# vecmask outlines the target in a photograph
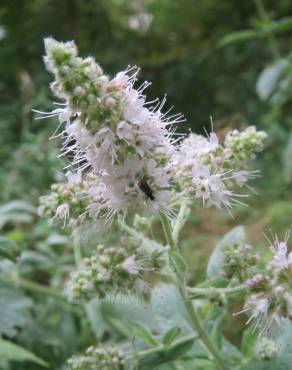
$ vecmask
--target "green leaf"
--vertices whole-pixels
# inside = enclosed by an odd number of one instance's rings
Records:
[[[30,310],[32,306],[32,301],[21,292],[21,291],[9,286],[0,286],[0,333],[9,337],[13,337],[17,334],[17,330],[23,328],[31,318]]]
[[[135,333],[140,339],[146,343],[151,346],[157,346],[159,343],[153,336],[148,328],[147,329],[144,325],[137,323],[133,326],[133,328]]]
[[[12,201],[8,203],[7,203],[0,207],[0,214],[10,213],[13,212],[24,212],[29,213],[36,214],[37,212],[36,208],[32,206],[28,203],[23,201]]]
[[[271,29],[273,32],[280,33],[290,31],[292,28],[292,17],[286,17],[284,18],[283,18],[278,21],[274,21],[273,20]]]
[[[234,365],[237,365],[242,363],[243,358],[242,353],[238,350],[236,346],[235,346],[231,343],[224,337],[222,337],[222,342],[221,351],[224,358],[228,359],[228,362]]]
[[[119,295],[114,297],[110,296],[109,295],[108,300],[101,300],[99,308],[101,317],[103,321],[107,326],[107,330],[110,329],[117,333],[127,337],[132,338],[133,334],[131,326],[132,326],[132,323],[140,323],[148,327],[152,330],[155,330],[157,328],[157,324],[154,319],[154,315],[150,305],[138,298],[134,296]]]
[[[240,30],[242,31],[233,32],[228,34],[221,39],[218,45],[220,47],[222,47],[231,44],[244,42],[260,37],[261,33],[257,31],[253,30]]]
[[[182,256],[178,253],[171,251],[170,253],[170,257],[176,271],[179,277],[182,282],[185,282],[186,277],[187,273],[187,269],[186,264]]]
[[[183,332],[188,333],[191,331],[188,316],[184,306],[181,299],[180,294],[178,290],[175,286],[171,284],[159,283],[152,289],[151,300],[151,305],[153,309],[158,324],[157,325],[158,329],[160,329],[162,333],[165,332],[174,327],[179,327]]]
[[[31,352],[11,342],[6,340],[0,339],[0,355],[1,359],[6,359],[10,361],[17,362],[24,362],[28,361],[36,363],[44,367],[49,367],[48,363],[41,359]]]
[[[13,240],[3,237],[0,236],[0,257],[3,257],[13,261],[15,261],[17,256],[19,253],[20,249],[17,243]]]
[[[163,343],[164,345],[169,346],[177,337],[180,334],[181,330],[180,328],[176,327],[169,329],[165,334],[163,338]]]
[[[212,360],[200,358],[197,358],[189,360],[184,360],[182,363],[182,369],[185,370],[218,370],[218,369]],[[168,370],[170,369],[166,369],[164,370]]]
[[[92,331],[96,337],[98,339],[102,338],[103,335],[107,328],[107,327],[103,319],[101,312],[101,302],[97,299],[92,299],[91,301],[85,304],[85,309]]]
[[[280,59],[275,63],[264,69],[259,76],[256,85],[256,91],[261,100],[266,100],[271,97],[271,96],[277,88],[280,80],[287,69],[289,65],[289,61],[286,59]]]
[[[210,279],[220,277],[220,273],[223,268],[223,256],[224,258],[223,251],[226,246],[233,245],[237,243],[244,242],[245,238],[245,232],[243,226],[238,226],[233,229],[223,237],[223,239],[218,242],[211,256],[210,256],[207,268],[207,277]]]
[[[10,213],[0,214],[0,229],[1,229],[7,224],[11,222],[12,223],[31,224],[33,220],[33,216],[32,215],[27,213],[22,213],[12,212]]]
[[[173,361],[179,358],[192,348],[194,342],[194,338],[188,338],[183,338],[175,342],[169,347],[159,347],[149,351],[145,351],[145,353],[140,356],[137,368],[139,370],[153,370],[156,366]]]
[[[257,334],[254,331],[252,327],[249,327],[248,329],[244,331],[242,339],[242,343],[241,348],[243,354],[247,357],[252,357],[253,353],[254,346],[257,338]]]
[[[34,217],[37,213],[36,208],[25,202],[21,201],[12,201],[0,207],[0,229],[5,226],[8,222],[17,222],[21,223],[28,224],[32,222]]]
[[[53,260],[52,262],[51,258],[44,254],[39,252],[33,251],[24,251],[21,255],[19,259],[19,271],[22,273],[31,273],[35,271],[41,271],[48,270],[54,267]]]
[[[215,344],[218,348],[221,348],[222,344],[222,333],[221,324],[223,317],[224,313],[221,309],[215,308],[211,308],[206,321],[207,321],[207,329],[210,337]]]

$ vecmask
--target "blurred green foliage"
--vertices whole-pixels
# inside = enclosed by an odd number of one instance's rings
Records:
[[[223,133],[230,128],[243,126],[248,122],[268,131],[270,137],[267,150],[256,165],[263,173],[255,184],[259,195],[251,198],[251,208],[234,210],[235,222],[228,215],[208,210],[193,215],[184,232],[183,249],[192,270],[191,281],[200,279],[206,268],[208,256],[216,241],[236,223],[246,224],[249,239],[263,245],[260,230],[270,228],[282,232],[291,225],[292,141],[292,88],[291,42],[292,38],[292,4],[290,0],[246,0],[179,0],[3,0],[0,5],[0,189],[0,325],[0,331],[7,353],[0,358],[0,369],[23,369],[22,360],[30,360],[30,370],[43,368],[42,359],[50,364],[50,368],[60,369],[66,358],[80,348],[84,348],[96,338],[97,342],[125,336],[127,328],[117,326],[114,317],[121,315],[121,308],[93,304],[85,309],[87,316],[65,302],[61,294],[65,277],[75,263],[71,246],[65,231],[49,227],[46,222],[37,218],[35,209],[39,195],[46,193],[51,183],[61,178],[62,163],[58,158],[58,140],[48,140],[57,127],[56,120],[35,121],[31,108],[48,111],[53,109],[52,96],[48,88],[50,77],[42,62],[43,38],[51,35],[59,40],[75,39],[82,55],[92,54],[108,73],[114,73],[130,64],[142,67],[140,78],[154,82],[149,89],[150,98],[167,94],[169,107],[173,105],[176,112],[183,112],[188,120],[178,128],[183,131],[190,127],[195,131],[202,132],[204,127],[210,129],[210,115],[214,118],[215,130]],[[237,338],[237,329],[226,326],[227,336]],[[31,352],[24,352],[13,346],[13,342]],[[104,237],[114,241],[116,233]],[[209,368],[203,360],[202,369]],[[149,317],[142,310],[145,321]]]

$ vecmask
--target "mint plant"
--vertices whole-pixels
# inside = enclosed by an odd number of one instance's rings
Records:
[[[261,369],[268,360],[271,367],[278,362],[288,364],[289,352],[287,334],[291,335],[292,297],[292,253],[288,249],[288,233],[283,242],[277,238],[270,242],[271,250],[270,262],[262,263],[261,258],[245,240],[243,228],[235,228],[218,244],[210,258],[205,282],[199,286],[189,286],[188,269],[181,252],[180,243],[181,232],[192,210],[212,206],[232,212],[233,207],[246,203],[249,181],[258,175],[258,171],[250,170],[250,164],[263,149],[266,133],[250,126],[242,131],[234,130],[228,133],[222,143],[213,130],[206,137],[192,133],[186,136],[176,133],[176,126],[185,118],[180,114],[174,114],[164,109],[166,99],[147,102],[144,92],[149,85],[147,81],[136,87],[139,68],[129,67],[112,78],[105,74],[93,57],[80,58],[74,41],[62,43],[48,37],[45,41],[46,54],[44,60],[48,70],[55,77],[50,89],[59,100],[59,107],[48,113],[37,111],[43,117],[57,117],[59,124],[53,137],[62,137],[61,157],[66,158],[66,181],[52,185],[52,192],[40,199],[39,213],[53,222],[58,221],[72,231],[76,268],[69,273],[64,292],[72,304],[83,305],[89,312],[92,302],[126,300],[134,297],[150,306],[155,314],[155,326],[133,321],[130,329],[122,329],[129,340],[115,343],[103,341],[96,343],[68,360],[67,369],[76,370],[113,369],[246,369]],[[246,323],[250,324],[244,336],[242,351],[233,346],[224,336],[220,327],[223,315],[247,315]],[[99,244],[84,257],[85,235],[110,233],[115,228],[121,236],[114,245]],[[243,307],[236,312],[230,312],[229,299],[235,296],[243,298]],[[165,244],[148,237],[152,225],[164,234]],[[203,309],[206,305],[214,316],[210,323]],[[155,273],[161,282],[151,282],[150,273]],[[115,317],[115,326],[121,328],[121,318]]]

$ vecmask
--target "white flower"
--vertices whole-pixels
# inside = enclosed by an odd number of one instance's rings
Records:
[[[127,213],[129,208],[142,209],[153,212],[157,212],[161,210],[168,212],[168,202],[170,198],[171,184],[171,169],[174,156],[177,150],[172,136],[173,130],[172,125],[182,120],[181,115],[166,116],[162,111],[165,101],[165,97],[160,104],[156,99],[153,106],[147,102],[143,91],[150,85],[146,81],[139,88],[134,87],[138,72],[138,68],[130,68],[119,73],[111,80],[105,75],[92,57],[83,59],[77,56],[77,49],[74,43],[59,43],[52,39],[46,41],[46,48],[47,54],[46,61],[48,69],[54,73],[56,79],[53,90],[58,97],[61,93],[65,98],[64,108],[52,112],[48,115],[58,115],[61,123],[65,123],[64,131],[66,139],[63,145],[62,155],[70,154],[73,169],[79,168],[87,173],[83,180],[88,183],[87,190],[88,194],[98,194],[98,199],[88,206],[87,210],[90,214],[110,220],[118,213]],[[216,138],[212,138],[212,146],[216,145]],[[70,84],[66,83],[70,78]]]
[[[287,269],[291,269],[292,271],[292,252],[288,253],[288,248],[287,243],[289,238],[290,232],[290,231],[286,233],[285,240],[283,241],[279,241],[278,237],[276,235],[274,243],[271,247],[271,251],[272,251],[274,255],[273,258],[268,265],[268,267],[272,269],[276,274],[280,274],[283,270]]]
[[[56,213],[56,217],[61,218],[59,219],[64,219],[65,223],[68,218],[69,218],[70,214],[70,208],[69,204],[63,204],[58,207],[57,206]]]
[[[251,321],[255,320],[254,330],[256,330],[259,325],[263,326],[265,328],[267,321],[268,315],[269,303],[268,299],[264,297],[262,298],[255,295],[254,295],[249,298],[249,299],[247,303],[247,307],[241,311],[233,315],[238,315],[246,312],[251,312],[250,316],[246,323],[247,325],[251,323]]]
[[[198,135],[192,133],[182,141],[179,151],[174,162],[174,175],[181,187],[183,191],[196,199],[201,199],[203,206],[208,207],[213,205],[220,209],[224,207],[228,209],[237,204],[244,204],[238,199],[246,195],[235,194],[233,187],[241,187],[246,185],[248,179],[256,177],[256,171],[250,172],[243,167],[243,163],[234,160],[234,154],[231,149],[220,144],[217,135],[212,131],[209,136],[205,137]]]
[[[126,271],[130,274],[134,275],[138,275],[141,270],[141,266],[139,262],[137,260],[136,262],[135,256],[130,256],[124,260],[122,264],[123,269]]]

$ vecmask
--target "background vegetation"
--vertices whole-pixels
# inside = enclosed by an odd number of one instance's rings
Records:
[[[51,183],[60,180],[62,164],[57,158],[58,142],[48,140],[56,128],[56,120],[35,121],[31,109],[51,110],[53,101],[48,85],[51,78],[42,64],[43,38],[50,35],[59,40],[75,39],[82,55],[92,54],[108,73],[114,73],[130,64],[142,67],[140,78],[154,82],[149,91],[150,97],[168,95],[168,104],[186,115],[187,122],[179,127],[180,132],[190,128],[198,133],[210,128],[210,115],[220,136],[231,128],[254,124],[270,133],[266,150],[255,166],[261,169],[262,176],[254,184],[258,195],[252,195],[248,201],[251,207],[234,210],[235,220],[223,212],[208,210],[193,215],[186,229],[183,247],[194,274],[190,279],[199,281],[206,266],[203,262],[218,239],[236,224],[246,224],[249,239],[260,247],[266,245],[262,233],[270,228],[281,235],[291,224],[292,213],[291,192],[292,170],[292,88],[292,55],[291,51],[292,31],[292,4],[290,0],[246,0],[178,0],[3,0],[0,6],[0,157],[0,250],[2,257],[0,263],[0,369],[23,369],[22,359],[32,360],[29,370],[42,369],[40,361],[27,352],[16,351],[11,343],[24,347],[49,363],[52,369],[61,369],[66,358],[75,351],[82,349],[96,338],[100,341],[125,335],[114,323],[112,316],[97,323],[93,318],[91,309],[85,309],[87,317],[77,308],[66,303],[62,296],[63,280],[74,262],[66,230],[51,227],[36,215],[38,197],[48,191]],[[236,341],[238,328],[226,323],[226,335]],[[104,308],[98,313],[111,312],[111,307]],[[106,238],[116,238],[114,233]]]

